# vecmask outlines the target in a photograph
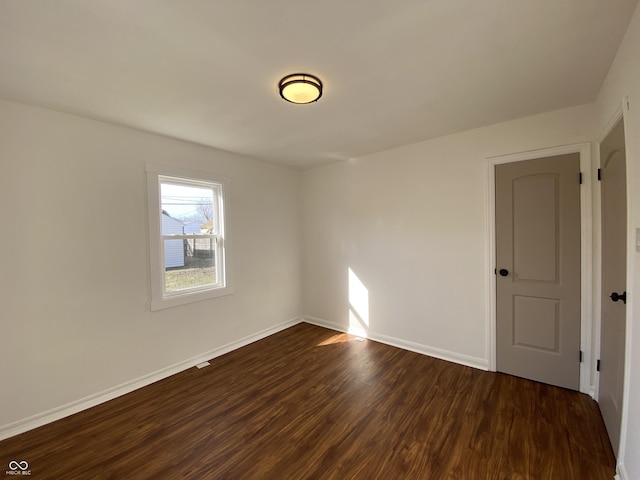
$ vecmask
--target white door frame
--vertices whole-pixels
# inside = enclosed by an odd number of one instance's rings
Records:
[[[580,153],[580,170],[582,174],[582,186],[580,190],[581,228],[581,331],[580,348],[583,354],[583,360],[580,364],[580,392],[589,394],[593,397],[595,393],[591,385],[591,374],[596,365],[592,347],[593,323],[592,314],[593,310],[592,255],[593,251],[592,240],[592,174],[591,143],[580,143],[488,158],[488,253],[488,270],[491,277],[488,286],[489,306],[486,344],[489,357],[489,371],[497,371],[496,354],[496,338],[497,330],[496,307],[496,280],[495,271],[496,266],[495,209],[495,169],[496,165],[574,153]]]

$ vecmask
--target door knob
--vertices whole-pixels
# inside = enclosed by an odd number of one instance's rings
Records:
[[[610,297],[613,302],[617,302],[620,300],[624,303],[626,304],[626,291],[621,294],[616,293],[618,292],[613,292],[610,296]]]
[[[503,268],[504,269],[500,269],[498,273],[502,276],[505,277],[509,275],[509,271],[508,270]]]

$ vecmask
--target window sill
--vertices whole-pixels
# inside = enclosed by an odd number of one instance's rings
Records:
[[[232,287],[225,287],[212,290],[189,293],[166,297],[161,299],[155,299],[151,301],[151,311],[155,311],[193,303],[201,301],[220,297],[233,294],[234,292]]]

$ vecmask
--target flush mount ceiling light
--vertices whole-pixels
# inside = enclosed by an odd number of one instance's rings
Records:
[[[323,85],[319,78],[312,75],[299,73],[285,76],[279,83],[279,90],[282,98],[292,103],[301,104],[305,104],[317,101],[322,95]]]

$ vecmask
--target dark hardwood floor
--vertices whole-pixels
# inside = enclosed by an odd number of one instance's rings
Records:
[[[194,368],[65,419],[0,442],[0,460],[6,469],[10,461],[27,460],[34,479],[337,479],[532,480],[611,480],[614,475],[614,458],[596,402],[586,395],[497,373],[484,372],[306,324],[301,324],[211,361],[210,366],[200,370]]]

